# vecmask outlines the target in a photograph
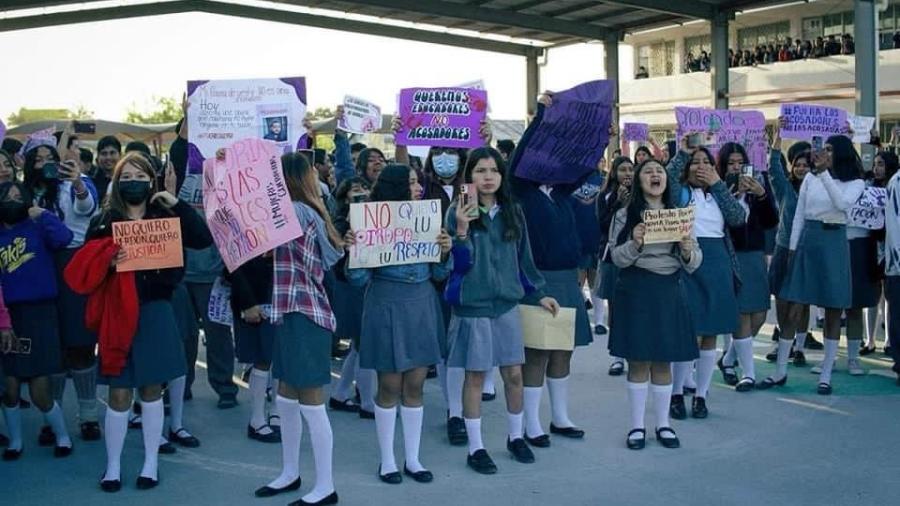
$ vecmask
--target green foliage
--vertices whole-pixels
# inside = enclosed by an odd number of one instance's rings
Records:
[[[149,111],[139,111],[133,103],[126,115],[125,121],[129,123],[140,124],[158,124],[173,123],[179,121],[182,116],[181,100],[173,97],[154,97],[155,103],[154,108]]]
[[[93,112],[86,109],[83,105],[79,105],[75,110],[67,109],[33,109],[21,107],[18,112],[10,114],[7,119],[7,123],[11,126],[15,126],[40,121],[62,121],[77,119],[90,119],[94,116]]]

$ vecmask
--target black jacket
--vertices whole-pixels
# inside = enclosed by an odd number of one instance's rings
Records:
[[[778,226],[779,221],[778,212],[767,178],[764,185],[766,192],[765,198],[759,199],[752,195],[747,196],[750,210],[746,223],[738,227],[730,227],[730,234],[736,252],[765,251],[765,232]]]

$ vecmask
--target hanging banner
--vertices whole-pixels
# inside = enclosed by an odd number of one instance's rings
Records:
[[[180,218],[164,218],[162,219],[136,220],[113,222],[113,240],[126,253],[126,260],[115,266],[118,272],[149,270],[183,267],[184,262]]]
[[[441,257],[441,249],[437,239],[441,229],[442,221],[440,200],[432,200],[354,203],[350,205],[350,226],[356,237],[356,243],[349,251],[349,268],[371,268],[394,265],[429,262],[439,262]]]
[[[840,135],[846,133],[846,127],[848,116],[845,110],[833,107],[807,104],[782,104],[780,114],[783,119],[784,123],[780,131],[781,137],[787,139],[810,140],[815,136],[828,137],[832,135]]]
[[[357,97],[346,95],[343,102],[343,107],[344,113],[343,117],[339,118],[337,127],[343,131],[355,134],[364,134],[374,132],[381,128],[382,122],[382,117],[380,107],[373,103]]]
[[[676,138],[680,140],[686,135],[696,133],[704,134],[708,140],[705,146],[715,158],[723,145],[730,142],[741,144],[747,152],[751,164],[759,171],[766,171],[768,166],[768,139],[765,128],[765,116],[759,111],[722,110],[680,106],[675,108],[676,122]]]
[[[484,145],[484,141],[479,134],[481,123],[486,117],[487,91],[462,88],[410,88],[401,90],[399,104],[400,116],[403,122],[403,129],[396,134],[396,144],[403,146],[435,146],[459,148],[475,148]]]

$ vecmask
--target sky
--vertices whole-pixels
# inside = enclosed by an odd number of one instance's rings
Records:
[[[151,107],[154,96],[181,97],[187,80],[306,76],[310,109],[337,106],[347,93],[378,103],[386,114],[394,112],[397,92],[400,88],[418,86],[451,86],[480,79],[484,80],[495,119],[525,119],[526,110],[525,58],[515,56],[359,34],[201,13],[181,14],[63,26],[0,33],[0,53],[19,53],[19,70],[0,76],[0,118],[5,119],[20,108],[75,108],[80,105],[95,112],[95,119],[121,121],[131,106],[143,111]],[[541,88],[560,91],[582,82],[604,78],[602,44],[589,43],[551,50],[541,74]],[[620,47],[621,76],[632,74],[631,47]]]

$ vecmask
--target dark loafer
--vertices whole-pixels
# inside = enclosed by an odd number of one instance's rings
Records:
[[[49,425],[45,425],[41,427],[38,439],[38,444],[42,447],[46,447],[55,446],[56,442],[56,437]]]
[[[518,438],[511,441],[507,440],[507,449],[512,455],[514,459],[520,463],[529,464],[535,462],[534,454],[528,446],[523,438]]]
[[[22,449],[17,450],[6,448],[2,455],[2,460],[7,461],[14,461],[19,459],[23,453]]]
[[[128,422],[128,429],[142,429],[142,419],[141,414],[133,413]]]
[[[172,443],[167,441],[159,446],[159,453],[161,454],[168,455],[175,454],[177,451],[176,447]]]
[[[584,437],[585,433],[584,431],[576,427],[558,427],[551,423],[550,426],[550,430],[551,434],[559,435],[565,437],[573,439],[580,439]]]
[[[451,445],[456,446],[466,445],[468,442],[468,437],[466,427],[463,419],[459,417],[450,417],[447,422],[447,431],[448,439]]]
[[[263,498],[275,496],[285,492],[294,491],[300,488],[301,484],[301,479],[299,476],[297,479],[284,487],[280,488],[274,488],[267,485],[257,489],[254,493],[255,497]]]
[[[183,447],[192,448],[196,448],[200,446],[200,441],[183,428],[179,428],[178,430],[172,431],[170,430],[168,438],[171,441]]]
[[[9,441],[8,437],[2,434],[0,434],[0,447],[6,447],[9,445]]]
[[[608,333],[608,329],[603,325],[599,324],[594,326],[594,333],[598,335],[604,335]]]
[[[103,492],[110,493],[115,493],[121,491],[121,480],[104,480],[102,478],[99,484],[100,488]]]
[[[723,363],[724,355],[717,360],[717,365],[723,376],[723,379],[725,383],[731,386],[735,386],[739,381],[737,376],[734,371],[735,365],[736,364],[726,365]]]
[[[55,446],[54,451],[54,458],[63,458],[67,457],[71,455],[73,451],[73,446]]]
[[[755,389],[756,383],[754,379],[748,377],[744,377],[739,381],[735,387],[736,392],[747,392],[751,391]]]
[[[485,402],[490,402],[495,400],[496,398],[496,393],[482,393],[482,401]]]
[[[218,409],[231,409],[237,406],[238,402],[235,395],[222,395],[218,401],[217,406]]]
[[[281,438],[280,431],[267,424],[255,429],[250,425],[247,426],[247,437],[254,440],[266,443],[277,443],[281,442]],[[265,428],[269,428],[271,432],[267,433],[261,433]]]
[[[379,464],[378,472],[378,476],[381,481],[385,483],[392,484],[398,484],[402,483],[402,477],[401,473],[397,471],[385,474],[381,474],[381,467]]]
[[[684,397],[682,394],[676,394],[671,396],[670,405],[670,416],[674,419],[681,420],[686,419],[687,415],[685,406]]]
[[[467,465],[478,473],[488,475],[497,473],[497,467],[485,449],[479,449],[473,454],[467,456]]]
[[[832,391],[832,386],[828,383],[827,383],[822,382],[818,384],[817,389],[817,393],[820,395],[831,395]]]
[[[807,361],[804,353],[799,350],[795,350],[793,358],[793,365],[800,367],[807,365]]]
[[[138,476],[136,483],[136,488],[139,490],[148,490],[156,487],[159,483],[159,478],[155,479],[149,478],[150,477]]]
[[[429,483],[433,481],[433,473],[427,470],[415,472],[410,471],[404,464],[404,474],[410,477],[415,481],[419,483]]]
[[[551,443],[549,435],[543,434],[534,438],[529,437],[526,433],[524,438],[528,444],[534,447],[543,448],[549,447]]]
[[[619,361],[614,361],[610,366],[608,371],[608,375],[613,376],[619,376],[623,374],[625,366],[623,362]]]
[[[94,421],[95,422],[85,422],[80,424],[80,428],[81,436],[84,441],[95,441],[101,439],[101,432],[100,427],[98,422]]]
[[[367,419],[374,420],[375,416],[373,411],[368,411],[364,409],[360,406],[358,410],[358,415],[360,419]]]
[[[343,401],[340,401],[332,397],[329,400],[329,408],[334,411],[350,412],[355,413],[359,411],[359,406],[354,403],[352,399],[347,399]]]
[[[706,404],[705,399],[701,397],[694,397],[692,400],[692,417],[698,419],[704,419],[708,417],[708,410]]]
[[[296,501],[289,503],[288,506],[321,506],[337,504],[339,499],[335,490],[331,494],[320,500],[315,502],[308,502],[303,500],[302,498]]]
[[[757,385],[757,389],[762,390],[767,390],[772,388],[776,386],[784,386],[787,381],[787,376],[785,376],[777,381],[770,377],[765,378],[761,383]]]
[[[673,429],[669,427],[660,427],[655,430],[656,438],[660,443],[663,447],[672,449],[680,447],[680,442],[678,438]],[[662,436],[663,433],[670,434],[672,436],[664,437]]]
[[[626,438],[626,444],[628,449],[635,450],[639,450],[644,448],[645,446],[646,433],[645,429],[632,429],[628,434]],[[639,438],[632,438],[631,436],[638,433],[642,436]]]

